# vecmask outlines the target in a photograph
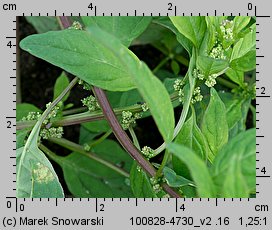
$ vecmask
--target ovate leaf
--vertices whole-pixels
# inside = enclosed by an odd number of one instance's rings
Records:
[[[201,16],[194,17],[184,16],[176,16],[174,17],[170,17],[170,18],[172,22],[179,32],[185,36],[187,38],[194,44],[196,48],[199,48],[203,39],[206,30],[206,26],[205,17]]]
[[[250,192],[254,192],[256,184],[256,129],[250,129],[239,134],[227,143],[229,144],[220,150],[214,161],[212,168],[212,174],[216,185],[219,192],[220,197],[249,197]]]
[[[231,79],[234,82],[238,84],[239,86],[243,86],[244,84],[244,72],[242,71],[234,70],[231,68],[229,68],[226,73],[226,74],[230,80]]]
[[[69,84],[69,80],[64,71],[57,79],[54,86],[54,93],[53,100],[55,100],[63,91]],[[67,100],[69,96],[69,93],[68,93],[63,97],[62,102],[63,102]]]
[[[202,159],[200,158],[190,149],[182,145],[172,143],[167,145],[167,149],[182,161],[186,164],[189,169],[192,176],[192,178],[197,188],[197,190],[199,197],[207,197],[212,198],[216,196],[215,189],[212,179],[207,167]]]
[[[150,180],[146,173],[140,168],[136,162],[134,162],[130,172],[130,182],[131,188],[135,197],[138,198],[155,198],[157,197],[154,191],[150,182]]]
[[[87,26],[97,26],[103,30],[111,34],[120,40],[124,45],[128,47],[134,39],[138,37],[141,33],[143,33],[150,23],[152,19],[152,17],[141,17],[137,16],[123,17],[117,17],[105,16],[103,17],[99,16],[91,17],[83,16],[85,17],[81,17],[86,27]]]
[[[165,87],[161,81],[155,76],[153,74],[144,62],[135,62],[135,59],[130,58],[128,56],[123,58],[130,70],[131,76],[135,84],[143,99],[147,104],[153,117],[158,128],[164,140],[167,142],[171,141],[173,137],[174,125],[175,121],[174,120],[174,114],[172,105],[170,97]]]
[[[140,62],[135,55],[120,43],[120,41],[109,34],[97,28],[89,28],[89,32],[80,30],[70,29],[59,31],[55,31],[42,34],[29,36],[21,41],[20,44],[21,48],[29,52],[33,55],[43,59],[77,76],[88,83],[108,90],[117,91],[125,91],[136,87],[135,86],[131,77],[131,72],[124,60],[127,58],[138,64]]]
[[[232,61],[236,59],[238,59],[242,57],[251,51],[255,51],[256,47],[256,24],[253,24],[248,30],[250,31],[234,45],[232,53],[231,58]]]
[[[209,76],[212,74],[217,74],[227,69],[229,64],[227,60],[217,59],[212,58],[207,56],[199,56],[197,59],[197,67],[202,71],[205,76]]]
[[[196,119],[194,111],[191,116],[184,124],[182,128],[177,136],[175,140],[175,143],[183,145],[193,150],[201,159],[206,160],[209,150],[206,140],[204,136],[199,128],[196,123]],[[187,178],[190,178],[189,170],[185,162],[180,161],[180,158],[174,155],[172,159],[173,167],[174,169],[178,174],[183,176]]]
[[[233,30],[234,35],[237,37],[241,31],[245,29],[245,28],[249,23],[251,19],[251,17],[249,16],[236,16],[233,21],[234,25]]]
[[[210,95],[210,101],[208,106],[204,114],[204,115],[201,128],[202,132],[206,138],[209,147],[211,151],[211,153],[208,157],[211,162],[212,162],[214,158],[222,146],[224,146],[228,141],[228,125],[226,115],[226,109],[224,104],[221,100],[216,91],[214,88],[211,88]]]

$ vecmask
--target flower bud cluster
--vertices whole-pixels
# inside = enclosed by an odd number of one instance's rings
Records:
[[[74,21],[70,27],[69,28],[69,29],[82,30],[83,28],[81,24],[77,21]]]
[[[191,102],[193,104],[197,102],[198,102],[202,101],[203,97],[201,94],[201,92],[200,87],[196,87],[194,90],[193,95]]]
[[[215,44],[215,45],[212,49],[209,54],[209,56],[215,59],[221,59],[225,60],[226,58],[225,51],[222,45],[217,41]]]
[[[100,109],[100,106],[97,100],[94,96],[91,95],[81,100],[84,107],[85,105],[88,109],[88,110],[92,112],[93,111]]]
[[[209,87],[213,87],[216,83],[217,74],[213,74],[209,76],[208,76],[205,82],[205,84]]]
[[[143,103],[141,106],[143,112],[145,112],[149,110],[149,108],[147,104],[148,103]]]
[[[162,191],[162,188],[160,184],[161,182],[161,178],[157,178],[153,177],[151,179],[150,177],[150,182],[154,191],[156,194]]]
[[[83,86],[83,89],[88,90],[88,91],[91,90],[91,85],[84,81],[80,79],[78,82],[78,84]]]
[[[20,120],[24,121],[28,121],[37,120],[41,115],[41,113],[39,112],[29,112],[26,117],[24,117]]]
[[[223,34],[223,38],[226,40],[233,40],[234,36],[233,38],[233,23],[234,25],[233,21],[225,20],[223,21],[222,22],[220,26],[221,33]]]
[[[179,92],[178,93],[179,99],[180,102],[184,102],[184,92],[183,88],[184,84],[183,80],[179,79],[176,79],[173,86],[175,91]]]
[[[56,138],[61,138],[63,134],[63,127],[56,127],[58,128],[53,127],[48,129],[46,128],[41,129],[40,133],[40,137],[43,139]]]
[[[60,110],[60,106],[58,105],[56,105],[51,111],[48,115],[47,118],[43,121],[43,125],[44,123],[45,125],[49,123],[50,120],[56,117],[59,110]],[[46,108],[48,108],[52,103],[50,102],[46,104]]]
[[[139,113],[137,113],[133,114],[132,112],[128,111],[122,111],[122,117],[121,124],[124,130],[126,130],[130,127],[136,124],[136,119],[139,119],[143,116]]]
[[[155,154],[154,150],[147,146],[144,146],[141,151],[142,154],[148,159],[149,159],[155,156]]]

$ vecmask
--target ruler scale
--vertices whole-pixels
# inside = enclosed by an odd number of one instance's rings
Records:
[[[272,157],[269,150],[269,142],[272,136],[270,132],[271,126],[270,116],[271,112],[271,85],[270,69],[272,58],[271,39],[272,35],[271,28],[272,22],[269,10],[269,1],[227,1],[223,2],[215,1],[207,1],[199,3],[195,1],[182,2],[178,1],[123,1],[119,0],[112,2],[94,0],[77,2],[68,1],[64,3],[49,0],[37,3],[36,1],[28,0],[24,1],[5,1],[0,4],[1,18],[1,55],[2,79],[4,84],[1,84],[1,116],[2,158],[0,163],[1,169],[1,229],[35,229],[39,228],[46,229],[108,229],[112,228],[127,229],[230,229],[272,229],[272,220],[271,216],[272,202],[270,195],[272,189],[271,172],[272,167],[271,162]],[[244,199],[208,199],[200,198],[158,199],[126,198],[122,199],[102,198],[83,199],[77,198],[51,199],[19,199],[15,198],[16,182],[16,84],[16,72],[19,66],[16,60],[16,48],[17,44],[16,37],[16,16],[58,16],[60,15],[71,16],[164,16],[233,15],[241,15],[256,16],[257,20],[256,45],[256,122],[257,126],[256,143],[256,198]]]

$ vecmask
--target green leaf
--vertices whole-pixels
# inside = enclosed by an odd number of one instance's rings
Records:
[[[69,84],[69,78],[66,76],[65,72],[62,72],[62,73],[57,79],[54,86],[54,93],[53,100],[55,100],[63,91]],[[69,96],[69,92],[63,97],[62,102],[63,102],[67,100]]]
[[[240,32],[246,28],[246,27],[249,23],[251,19],[251,17],[249,16],[236,16],[233,21],[234,24],[233,29],[233,34],[237,37],[238,37]]]
[[[16,179],[17,185],[16,196],[21,198],[44,197],[48,198],[53,197],[64,197],[63,191],[61,185],[55,172],[51,164],[42,151],[38,147],[37,143],[38,143],[39,134],[40,130],[45,114],[48,113],[51,108],[49,107],[38,120],[32,130],[24,146],[16,150]]]
[[[95,121],[84,123],[83,122],[82,126],[91,132],[98,132],[96,133],[107,132],[110,128],[110,127],[107,121],[105,120],[97,120],[99,121]]]
[[[231,67],[232,68],[238,71],[242,71],[245,72],[250,71],[256,69],[256,52],[257,51],[253,50],[245,54],[243,57],[233,60],[230,65]]]
[[[30,133],[31,129],[32,128],[24,128],[26,129],[18,130],[16,132],[16,149],[18,149],[24,146],[25,144],[26,138],[29,133]]]
[[[34,127],[34,137],[30,135],[28,141],[30,144],[27,143],[25,146],[20,148],[16,150],[16,197],[21,198],[60,198],[64,197],[63,191],[61,185],[55,172],[51,164],[42,151],[38,148],[37,144],[36,139],[39,134]]]
[[[204,115],[201,128],[202,132],[206,138],[209,147],[211,151],[210,155],[208,157],[211,162],[212,162],[214,158],[217,154],[221,147],[225,145],[228,141],[228,126],[226,114],[226,109],[224,104],[221,100],[216,91],[214,88],[211,88],[210,95],[211,93],[209,104],[204,114]]]
[[[180,67],[178,63],[174,60],[172,60],[171,63],[171,68],[174,74],[177,75],[178,75],[180,71]]]
[[[100,28],[88,28],[88,32],[80,30],[70,29],[42,34],[29,36],[21,41],[20,44],[21,48],[27,51],[33,55],[43,59],[54,65],[58,66],[71,73],[77,76],[88,83],[104,89],[115,91],[124,91],[135,88],[131,74],[137,74],[137,68],[132,70],[126,61],[133,62],[137,65],[141,63],[135,55],[120,43],[120,41],[109,34],[99,29]]]
[[[202,71],[205,76],[209,76],[212,74],[217,74],[227,69],[229,64],[227,60],[217,59],[212,58],[207,56],[199,56],[197,59],[197,63],[196,63],[198,68]]]
[[[226,72],[226,74],[230,80],[231,80],[236,83],[240,86],[244,86],[244,72],[242,71],[235,70],[231,68],[229,68]]]
[[[203,39],[206,30],[206,26],[205,17],[201,16],[194,17],[184,16],[176,16],[174,17],[170,17],[171,20],[174,25],[178,30],[178,31],[191,41],[195,46],[197,48],[199,48]]]
[[[175,143],[183,145],[193,150],[201,159],[206,160],[209,150],[206,139],[199,128],[196,123],[196,119],[195,114],[193,111],[192,114],[190,118],[185,122],[182,128],[177,136],[175,140]],[[186,162],[184,162],[180,161],[179,157],[178,157],[174,155],[172,159],[173,167],[174,169],[178,174],[183,176],[187,178],[191,178],[188,167],[186,166]]]
[[[173,137],[174,125],[175,121],[174,120],[174,114],[172,105],[170,97],[166,89],[161,81],[156,77],[153,74],[147,66],[142,62],[138,63],[127,58],[126,63],[130,67],[131,71],[131,75],[134,81],[136,86],[142,97],[147,104],[153,117],[158,128],[164,140],[167,142],[171,141]]]
[[[167,145],[167,149],[187,165],[187,166],[190,170],[193,180],[197,188],[197,190],[199,197],[206,197],[213,198],[216,196],[215,189],[212,179],[207,167],[204,162],[204,161],[199,158],[196,153],[195,153],[190,149],[184,146],[178,144],[172,143],[171,143]]]
[[[138,198],[155,198],[157,197],[153,189],[148,176],[147,175],[138,165],[136,162],[134,162],[131,169],[130,174],[130,182],[131,188],[135,197]]]
[[[83,16],[85,17],[81,17],[86,27],[87,26],[97,26],[103,30],[109,33],[119,39],[122,43],[123,44],[128,47],[134,39],[138,37],[139,35],[143,33],[150,23],[152,19],[152,17],[141,17],[137,16],[123,17],[115,17],[107,16],[101,17],[99,16],[91,17]]]
[[[171,187],[177,187],[177,188],[185,186],[194,186],[193,182],[181,176],[177,175],[175,171],[170,168],[166,167],[164,167],[163,170],[164,177],[166,180],[167,184]]]
[[[250,129],[239,134],[227,143],[229,144],[220,150],[214,161],[212,168],[212,174],[220,197],[249,197],[250,193],[255,191],[256,183],[256,129]]]
[[[27,116],[29,112],[41,112],[41,110],[32,104],[26,103],[21,103],[16,105],[16,121],[18,121],[22,119],[22,118]]]
[[[256,50],[256,24],[253,24],[248,30],[250,31],[234,45],[231,57],[231,62],[236,59],[238,59],[242,57],[248,53]]]
[[[99,162],[79,153],[73,153],[65,157],[58,157],[57,161],[61,166],[63,170],[65,180],[70,192],[76,197],[132,197],[131,190],[129,184],[129,179],[114,170]],[[110,140],[106,140],[92,148],[92,152],[96,154],[99,157],[126,170],[130,170],[132,162],[131,158],[126,153],[116,142]]]
[[[35,16],[28,16],[26,17],[25,17],[28,22],[33,25],[37,32],[40,33],[44,33],[50,31],[55,31],[60,29],[58,22],[56,17],[46,16],[39,17]]]

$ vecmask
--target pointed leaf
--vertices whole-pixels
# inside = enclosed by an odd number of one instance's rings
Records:
[[[42,34],[29,36],[21,41],[20,44],[21,48],[29,52],[33,55],[43,59],[77,76],[88,83],[108,90],[117,91],[124,91],[135,88],[131,75],[130,70],[124,61],[123,57],[127,57],[137,63],[140,62],[129,50],[120,43],[120,41],[109,34],[97,28],[92,28],[88,32],[79,30],[71,29],[50,32]],[[134,69],[133,71],[138,71]]]
[[[208,143],[211,153],[208,157],[211,162],[212,162],[214,157],[217,154],[221,147],[225,145],[228,141],[228,125],[226,115],[226,109],[224,104],[221,100],[216,91],[213,87],[210,92],[211,92],[210,101],[208,106],[204,114],[201,129]]]
[[[197,67],[202,71],[205,76],[209,76],[212,74],[216,74],[220,73],[228,68],[228,64],[229,65],[227,60],[217,59],[212,58],[207,56],[199,56],[197,60]]]
[[[182,161],[186,164],[189,169],[192,176],[194,182],[197,188],[197,190],[199,197],[206,197],[213,198],[216,196],[215,189],[213,182],[207,167],[204,162],[204,161],[199,158],[192,150],[182,145],[177,144],[173,143],[171,143],[167,145],[167,149]]]
[[[191,41],[195,46],[197,48],[199,48],[203,39],[206,30],[206,26],[205,17],[201,16],[192,17],[186,16],[176,16],[174,17],[170,17],[171,20],[174,25],[178,30],[178,31]]]

